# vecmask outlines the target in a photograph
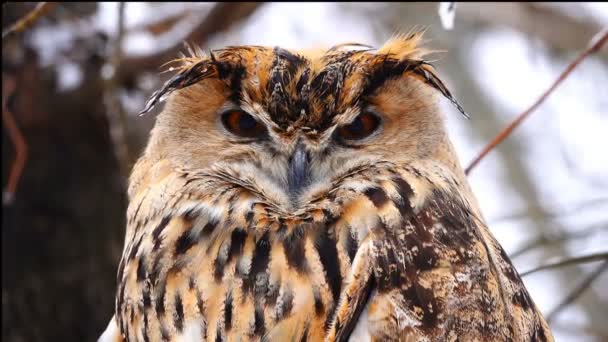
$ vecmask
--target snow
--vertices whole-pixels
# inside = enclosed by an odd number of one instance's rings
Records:
[[[440,19],[444,29],[448,30],[452,30],[454,26],[455,14],[455,9],[456,5],[455,2],[441,2],[439,6],[439,11],[438,11]]]
[[[43,68],[56,62],[62,51],[65,51],[72,47],[74,38],[74,29],[73,25],[63,22],[58,25],[50,26],[46,26],[31,30],[28,43],[32,45],[39,54],[40,64]]]
[[[57,65],[58,86],[58,90],[61,92],[72,90],[78,87],[81,82],[83,78],[83,74],[81,69],[79,65],[71,62],[63,63]]]

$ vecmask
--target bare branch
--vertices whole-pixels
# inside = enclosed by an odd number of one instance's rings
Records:
[[[191,16],[200,16],[205,14],[205,11],[194,11],[190,8],[186,8],[181,11],[177,13],[171,14],[153,21],[140,24],[133,27],[127,30],[127,33],[142,32],[148,32],[155,36],[162,34],[171,29],[176,24],[185,18]]]
[[[11,141],[15,147],[15,159],[11,165],[10,171],[7,184],[3,193],[3,207],[12,204],[19,181],[27,160],[28,150],[28,146],[25,139],[20,130],[8,106],[8,100],[14,93],[16,87],[14,80],[5,80],[3,74],[3,106],[2,117],[3,125],[6,130]]]
[[[604,272],[608,269],[608,261],[605,261],[599,266],[582,281],[575,289],[570,292],[567,297],[551,311],[547,316],[547,322],[551,322],[556,316],[560,312],[569,305],[574,302],[577,298],[583,294],[586,289],[590,287],[595,280]]]
[[[574,17],[550,4],[523,2],[483,3],[474,3],[460,2],[458,6],[458,19],[463,22],[478,23],[494,26],[508,26],[530,37],[537,37],[552,48],[577,51],[585,48],[587,39],[602,29],[602,25],[591,18],[586,20]],[[579,4],[570,7],[575,10],[575,6],[583,6]],[[581,7],[579,12],[583,12]]]
[[[519,115],[485,147],[473,161],[469,165],[465,170],[465,174],[469,174],[474,167],[491,151],[511,134],[514,129],[520,125],[523,121],[525,119],[540,106],[557,87],[560,83],[566,79],[570,74],[585,58],[601,49],[608,39],[608,27],[593,37],[587,49],[582,52],[561,74],[557,79],[537,100],[533,105]]]
[[[2,36],[2,40],[3,40],[12,34],[22,32],[33,25],[34,22],[47,13],[58,4],[55,2],[39,2],[35,8],[22,18],[20,19],[14,24],[7,29],[3,31]]]
[[[555,321],[551,323],[552,330],[560,330],[576,336],[581,338],[585,335],[590,336],[597,338],[601,341],[608,341],[608,334],[600,330],[600,327],[596,327],[591,325],[576,325],[571,321],[565,322]]]
[[[109,122],[110,134],[115,153],[123,179],[126,181],[130,166],[130,152],[126,137],[127,125],[127,119],[126,114],[120,102],[119,93],[119,86],[116,71],[111,78],[105,82],[105,91],[106,113]],[[120,66],[123,55],[122,50],[122,42],[125,30],[125,2],[120,2],[118,8],[117,35],[113,44],[113,52],[111,58],[111,64],[114,71]]]
[[[489,219],[488,222],[490,222],[494,225],[501,222],[528,218],[533,213],[542,213],[542,217],[551,218],[566,216],[572,214],[579,213],[585,209],[599,207],[608,203],[608,198],[604,197],[600,197],[582,201],[576,204],[548,210],[541,206],[536,205],[527,207],[526,209],[514,213],[510,213]]]
[[[513,259],[518,257],[525,253],[529,252],[529,251],[543,246],[561,243],[573,240],[587,237],[596,231],[603,230],[608,230],[608,227],[606,223],[601,223],[600,225],[596,224],[576,232],[561,233],[554,236],[548,236],[544,234],[540,236],[540,237],[529,242],[522,247],[512,253],[509,253],[509,257]]]
[[[588,184],[592,188],[599,189],[604,188],[608,188],[608,183],[605,178],[600,176],[598,177],[586,173],[570,154],[567,149],[562,138],[558,140],[560,147],[559,151],[569,173],[573,175],[573,178],[579,179],[583,182]]]
[[[520,274],[523,277],[537,272],[543,270],[558,268],[577,264],[586,263],[604,260],[608,260],[608,252],[600,252],[598,253],[594,253],[587,255],[576,257],[571,257],[560,260],[556,262],[545,264],[527,271]]]
[[[194,42],[201,44],[208,40],[212,35],[223,31],[227,29],[232,25],[247,18],[257,10],[264,2],[248,2],[244,3],[232,2],[220,2],[215,5],[197,27],[186,37],[178,41],[171,47],[153,55],[132,57],[126,57],[117,71],[119,79],[129,79],[143,71],[150,70],[157,71],[160,65],[175,58],[182,47],[183,49],[183,41]]]

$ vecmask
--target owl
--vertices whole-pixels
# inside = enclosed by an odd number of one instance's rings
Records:
[[[165,107],[157,118],[146,149],[134,167],[130,179],[125,244],[118,269],[115,314],[99,340],[110,341],[553,341],[552,334],[506,254],[488,229],[444,127],[437,100],[440,93],[462,110],[424,56],[429,52],[420,46],[421,32],[394,37],[378,50],[361,44],[342,44],[326,50],[292,51],[278,47],[232,46],[205,54],[199,50],[175,61],[174,74],[150,99],[144,112],[166,99]]]

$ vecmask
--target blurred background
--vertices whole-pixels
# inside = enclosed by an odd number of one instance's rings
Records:
[[[608,4],[602,3],[456,3],[454,12],[439,3],[2,3],[2,92],[3,110],[2,157],[3,206],[2,225],[2,340],[7,341],[93,341],[102,333],[113,313],[115,276],[124,238],[126,205],[126,176],[144,146],[160,106],[143,117],[137,116],[149,95],[171,75],[159,73],[161,65],[185,50],[183,41],[209,49],[238,44],[279,45],[286,48],[327,47],[343,42],[358,42],[378,47],[395,33],[425,26],[427,46],[444,51],[433,56],[437,71],[472,118],[466,121],[448,102],[443,102],[447,128],[464,167],[513,119],[537,99],[600,30],[608,26]],[[608,53],[606,48],[586,58],[534,114],[470,173],[469,179],[492,231],[521,272],[559,259],[606,252],[608,243]],[[538,307],[546,315],[558,341],[608,341],[608,260],[572,265],[530,274],[523,279]],[[37,8],[40,13],[10,34],[7,29]]]

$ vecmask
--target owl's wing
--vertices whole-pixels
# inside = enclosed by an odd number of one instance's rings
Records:
[[[408,341],[479,340],[508,341],[553,340],[548,326],[535,306],[511,262],[482,221],[475,216],[466,200],[450,191],[436,190],[429,191],[421,205],[413,205],[417,200],[411,190],[403,203],[388,201],[383,206],[393,206],[401,212],[402,219],[396,224],[381,219],[361,244],[353,261],[351,275],[342,294],[326,341],[345,341],[350,337],[355,340]]]

